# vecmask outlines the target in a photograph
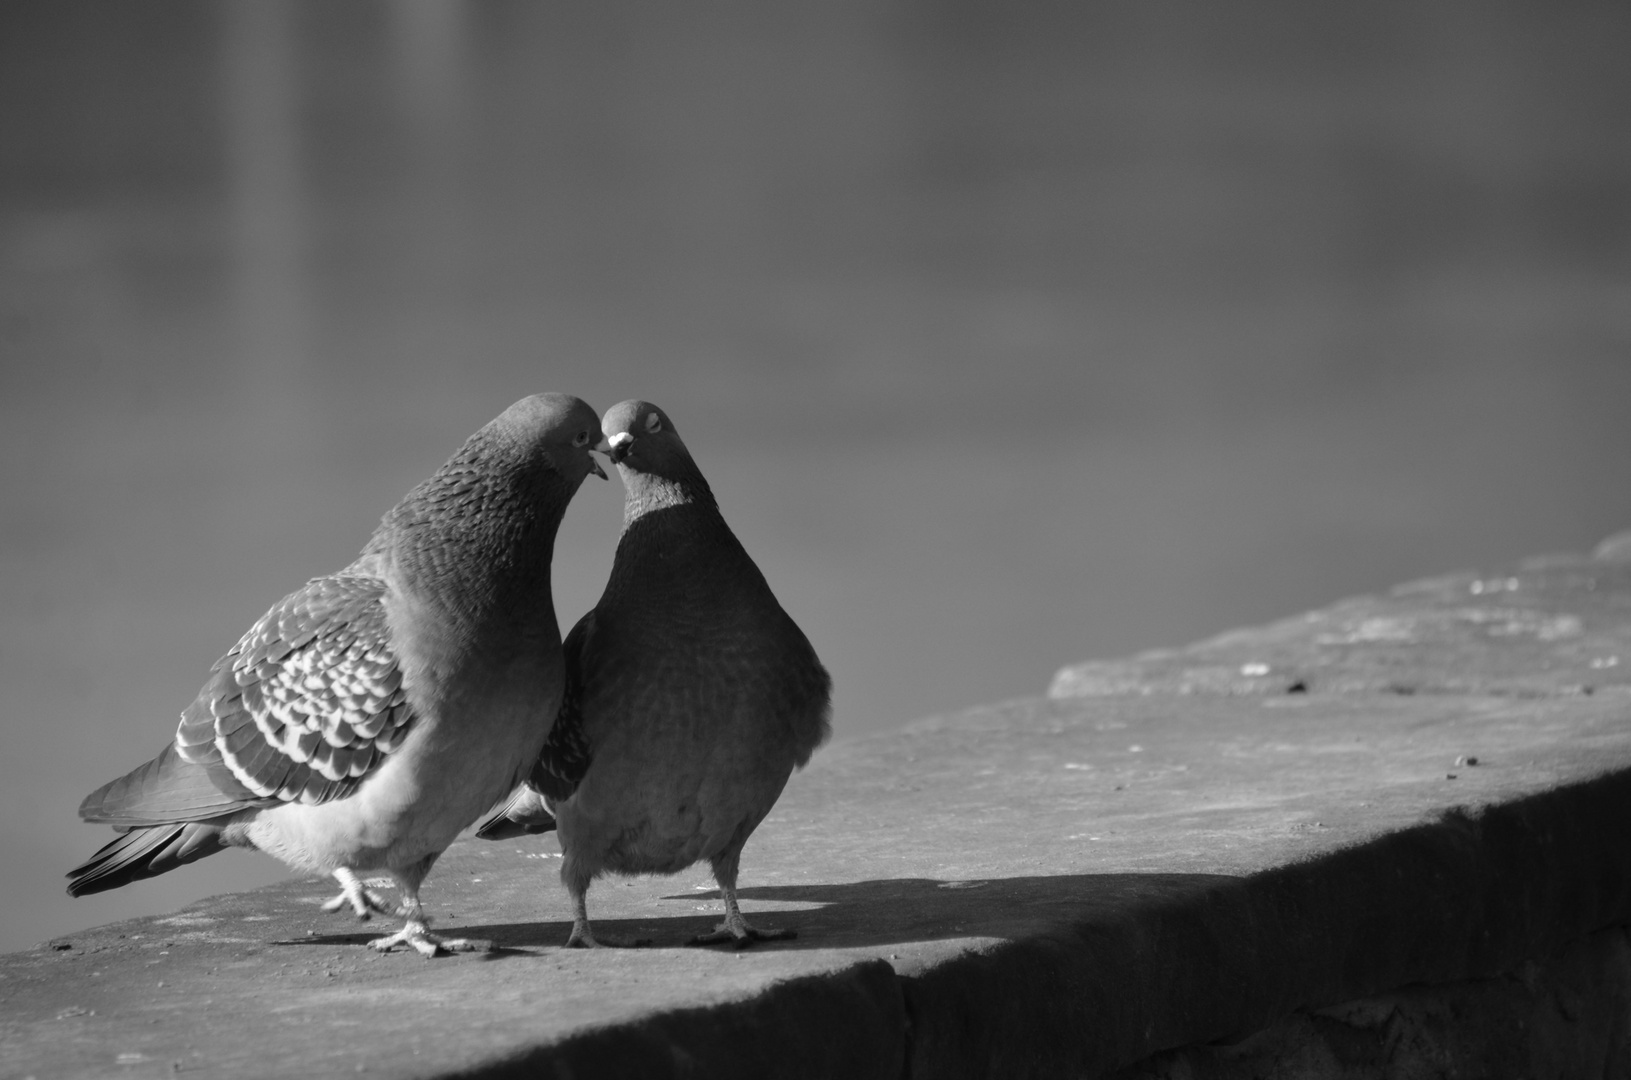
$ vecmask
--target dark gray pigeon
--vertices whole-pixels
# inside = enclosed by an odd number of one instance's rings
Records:
[[[565,641],[566,691],[553,728],[527,783],[482,823],[478,835],[493,840],[557,827],[563,852],[562,877],[574,904],[574,924],[567,945],[595,946],[585,906],[589,884],[604,872],[673,874],[699,861],[708,860],[724,900],[725,920],[694,943],[732,942],[740,947],[756,939],[791,937],[793,932],[756,929],[743,920],[736,895],[739,859],[748,837],[773,806],[793,769],[803,766],[829,733],[831,681],[805,636],[779,604],[765,579],[724,521],[708,485],[665,413],[649,402],[627,401],[612,408],[601,421],[607,450],[626,486],[625,525],[605,592],[594,609],[577,622]]]

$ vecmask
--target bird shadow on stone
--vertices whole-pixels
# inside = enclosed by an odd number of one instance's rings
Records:
[[[1239,888],[1241,879],[1223,875],[1187,874],[1107,874],[941,880],[914,878],[873,880],[850,883],[748,887],[737,890],[746,918],[757,927],[795,930],[796,939],[755,944],[757,950],[856,948],[963,938],[1021,939],[1056,933],[1074,925],[1109,922],[1146,913],[1167,915],[1202,904],[1221,891]],[[652,918],[595,920],[595,929],[614,936],[651,938],[655,948],[678,947],[717,925],[719,914],[662,916],[659,908]],[[457,934],[494,941],[498,952],[560,946],[570,933],[569,921],[494,924],[457,927]],[[660,900],[693,904],[699,900],[720,900],[718,890],[663,895]],[[444,924],[438,931],[453,934],[455,928]]]

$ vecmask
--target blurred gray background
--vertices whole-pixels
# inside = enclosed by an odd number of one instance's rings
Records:
[[[8,0],[0,20],[0,949],[282,876],[270,858],[235,851],[116,893],[70,902],[61,875],[111,835],[74,817],[81,796],[159,750],[214,659],[285,592],[350,560],[384,510],[511,400],[542,389],[576,392],[599,408],[642,395],[671,412],[742,538],[836,676],[839,739],[976,703],[1041,692],[1060,664],[1185,641],[1423,575],[1555,549],[1584,550],[1631,519],[1631,7],[1618,3],[913,3],[347,2],[95,3]],[[589,481],[569,513],[555,563],[559,616],[567,626],[599,596],[620,522],[621,486]]]

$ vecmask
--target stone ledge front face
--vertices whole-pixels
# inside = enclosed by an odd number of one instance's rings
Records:
[[[1114,1080],[1256,1080],[1457,1076],[1493,1080],[1531,1080],[1536,1077],[1623,1077],[1631,1073],[1631,940],[1621,926],[1583,938],[1558,954],[1495,977],[1417,986],[1328,1009],[1298,1012],[1239,1042],[1185,1048],[1155,1055],[1115,1075]]]
[[[321,1075],[542,1075],[943,1076],[1095,1074],[1183,1044],[1243,1036],[1296,1009],[1332,1006],[1413,983],[1487,978],[1631,917],[1631,693],[1618,681],[1631,657],[1631,583],[1622,565],[1579,558],[1493,575],[1447,578],[1124,666],[1145,681],[1122,694],[1013,701],[830,747],[793,781],[743,857],[744,907],[766,924],[796,926],[799,940],[736,953],[676,947],[717,920],[718,899],[703,867],[669,878],[600,881],[590,893],[591,913],[607,931],[655,938],[653,950],[564,951],[570,921],[553,838],[455,844],[430,878],[423,896],[442,929],[494,941],[494,952],[428,961],[363,948],[374,929],[317,911],[332,883],[312,878],[204,901],[169,917],[116,924],[0,959],[0,1076]],[[1304,688],[1210,694],[1185,671],[1306,662]],[[1580,627],[1574,633],[1493,633],[1495,622],[1458,616],[1475,581],[1499,581],[1504,627]],[[1414,629],[1415,638],[1334,644],[1322,638],[1371,618]],[[1325,693],[1332,686],[1381,687],[1382,673],[1436,693]]]

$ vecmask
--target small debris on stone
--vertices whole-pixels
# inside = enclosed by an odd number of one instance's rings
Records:
[[[1286,692],[1289,694],[1303,694],[1308,692],[1308,686],[1305,680],[1299,679],[1288,686]]]
[[[1240,669],[1241,675],[1248,677],[1260,677],[1269,674],[1270,668],[1268,664],[1261,662],[1249,662],[1242,665]]]
[[[1458,778],[1458,774],[1451,772],[1446,774],[1446,779],[1454,780]]]
[[[1454,762],[1454,767],[1458,768],[1465,766],[1475,767],[1479,764],[1479,760],[1476,756],[1466,755],[1458,755]]]

